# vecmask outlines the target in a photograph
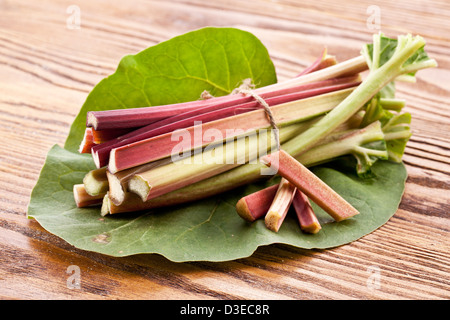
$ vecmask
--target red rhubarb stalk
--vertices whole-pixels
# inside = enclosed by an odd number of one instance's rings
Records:
[[[141,127],[178,114],[184,112],[212,104],[211,98],[210,100],[201,100],[190,102],[150,107],[138,108],[122,109],[99,111],[89,111],[87,114],[87,118],[86,127],[92,127],[97,130],[114,129],[137,127]]]
[[[356,209],[337,193],[303,165],[290,155],[283,150],[261,157],[263,163],[276,170],[276,172],[290,182],[309,197],[313,201],[318,205],[337,221],[340,221],[351,217],[359,213]]]
[[[247,96],[242,96],[235,101],[243,103],[230,106],[226,104],[220,104],[208,106],[188,112],[154,123],[121,136],[93,148],[92,152],[95,164],[99,168],[104,166],[108,163],[111,150],[131,143],[150,138],[176,130],[194,126],[196,120],[205,123],[210,122],[218,119],[252,111],[260,107],[253,97]],[[263,96],[268,104],[271,106],[300,99],[316,96],[325,93],[356,86],[360,83],[357,75],[340,79],[332,79],[269,93]]]
[[[85,131],[85,133],[81,143],[79,147],[79,153],[91,153],[91,150],[94,145],[95,145],[94,140],[94,138],[92,128],[86,128]]]
[[[292,101],[296,96],[291,94],[299,94],[298,99],[302,98],[311,97],[320,94],[346,88],[360,84],[360,75],[354,75],[347,77],[330,79],[286,88],[261,94],[261,98],[266,99],[267,103],[269,98],[279,97],[279,102],[274,101],[268,105],[273,105],[285,102]],[[235,95],[236,98],[232,101],[223,102],[210,105],[182,113],[177,115],[151,124],[145,127],[149,130],[148,131],[168,125],[189,118],[213,111],[233,106],[240,105],[250,102],[254,102],[254,98],[250,96],[240,95]],[[314,91],[313,89],[321,88],[321,90]],[[180,126],[175,129],[181,128]]]
[[[139,128],[135,128],[115,129],[97,130],[94,130],[96,129],[90,127],[86,129],[92,129],[93,141],[94,139],[94,144],[101,144],[106,142],[112,140],[129,133]]]
[[[238,136],[256,130],[270,127],[264,110],[261,109],[225,118],[194,126],[184,129],[176,136],[171,132],[151,138],[142,140],[120,147],[111,150],[108,168],[113,173],[149,162],[164,158],[169,156],[176,151],[179,152],[176,147],[181,144],[188,149],[182,151],[187,151],[201,147],[211,143],[219,142],[229,138]],[[271,107],[273,115],[277,124],[281,125],[285,125],[308,119],[322,114],[331,110],[351,92],[354,88],[350,88],[313,97],[282,104]],[[201,133],[210,130],[214,130],[216,136],[212,138]],[[184,140],[180,143],[177,136]]]
[[[181,113],[198,110],[208,106],[217,105],[224,107],[230,106],[240,102],[236,100],[242,97],[235,95],[226,95],[228,96],[214,97],[209,99],[186,102],[167,105],[162,105],[150,107],[124,109],[97,111],[91,111],[87,113],[87,118],[86,127],[92,127],[97,130],[112,129],[136,127],[141,127],[179,115]]]
[[[278,186],[277,192],[269,209],[265,217],[265,223],[267,228],[277,233],[285,218],[293,200],[295,192],[298,189],[286,179],[282,178],[280,183]]]
[[[313,210],[308,198],[304,193],[297,189],[295,193],[294,198],[292,204],[294,208],[301,228],[304,232],[311,233],[315,234],[321,230],[321,226]]]
[[[139,127],[147,125],[185,112],[190,111],[213,104],[226,102],[230,105],[236,104],[235,95],[227,95],[229,96],[215,97],[208,99],[168,105],[140,108],[99,111],[91,111],[87,113],[87,127],[92,127],[97,130],[118,128]],[[259,95],[277,90],[283,89],[309,83],[351,75],[354,75],[366,70],[367,66],[364,57],[360,56],[346,61],[311,73],[282,82],[267,86],[255,89],[255,92]]]
[[[250,194],[242,198],[237,202],[236,207],[237,212],[243,219],[247,221],[252,222],[266,215],[278,190],[278,184],[266,188]]]

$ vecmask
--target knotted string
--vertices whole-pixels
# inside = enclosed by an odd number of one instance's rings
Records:
[[[246,95],[251,96],[263,107],[267,118],[273,130],[275,141],[277,145],[277,150],[281,150],[279,135],[279,130],[274,118],[273,114],[267,102],[253,90],[255,85],[251,83],[251,79],[245,79],[242,84],[237,88],[233,90],[231,94],[242,94]]]
[[[276,123],[272,112],[270,107],[264,99],[256,93],[254,91],[255,86],[250,78],[244,79],[242,84],[237,88],[232,91],[231,94],[243,94],[248,96],[252,96],[264,109],[267,118],[273,130],[275,141],[277,145],[277,150],[281,150],[280,143],[279,134],[279,130]],[[200,98],[203,100],[214,98],[209,92],[205,90],[202,93]]]

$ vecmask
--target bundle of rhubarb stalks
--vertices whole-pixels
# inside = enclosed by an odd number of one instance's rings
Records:
[[[144,210],[185,203],[219,194],[256,181],[281,176],[279,183],[244,197],[236,205],[236,211],[244,220],[252,221],[264,217],[267,228],[278,231],[289,209],[293,207],[303,231],[313,233],[322,229],[309,201],[314,202],[338,222],[360,213],[356,209],[311,172],[309,167],[350,155],[356,160],[356,172],[362,177],[369,173],[374,162],[380,160],[401,161],[405,145],[410,136],[410,114],[401,112],[406,101],[394,97],[392,93],[393,80],[413,80],[416,71],[437,65],[423,51],[424,41],[421,37],[401,36],[394,40],[375,34],[373,44],[365,45],[360,56],[339,63],[324,51],[314,63],[293,79],[260,88],[254,88],[250,79],[243,79],[243,85],[230,95],[214,98],[204,92],[198,101],[152,107],[88,112],[86,130],[79,152],[91,153],[97,168],[86,174],[82,184],[74,185],[74,197],[78,207],[101,205],[101,215]],[[261,100],[269,106],[269,111],[262,107]]]

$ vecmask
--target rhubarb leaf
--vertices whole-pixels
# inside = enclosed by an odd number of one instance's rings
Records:
[[[94,111],[151,106],[198,100],[205,89],[215,96],[230,94],[244,79],[251,78],[256,86],[266,86],[277,82],[274,66],[265,47],[255,36],[248,32],[232,28],[217,28],[209,27],[187,33],[158,44],[133,55],[128,55],[122,58],[115,73],[99,82],[89,95],[72,125],[69,135],[65,143],[65,148],[72,151],[76,151],[83,137],[85,129],[87,111]]]
[[[275,243],[282,243],[305,249],[317,248],[324,249],[349,243],[373,231],[387,222],[396,211],[401,200],[407,175],[403,164],[386,161],[377,161],[372,167],[372,177],[365,179],[358,177],[353,168],[347,167],[348,162],[336,162],[314,167],[313,172],[360,211],[360,214],[347,220],[336,222],[312,202],[313,208],[322,226],[322,231],[314,235],[303,233],[300,229],[294,212],[289,212],[278,233],[272,232],[266,228],[263,219],[250,224],[243,220],[236,212],[235,205],[241,197],[278,182],[275,178],[265,183],[253,184],[207,199],[174,207],[170,207],[141,212],[112,215],[101,217],[99,208],[77,208],[73,199],[72,186],[81,182],[87,172],[95,168],[92,159],[88,156],[67,150],[55,145],[50,151],[37,183],[32,193],[27,215],[36,219],[42,227],[78,248],[113,256],[124,256],[143,253],[155,253],[160,254],[173,261],[221,261],[232,260],[249,256],[259,247]]]

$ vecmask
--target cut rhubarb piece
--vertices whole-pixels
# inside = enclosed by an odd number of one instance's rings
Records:
[[[95,196],[92,196],[87,193],[84,185],[82,184],[75,184],[73,187],[73,193],[75,202],[78,208],[101,205],[104,197],[106,193],[99,194]]]
[[[155,168],[161,166],[169,164],[172,160],[170,158],[166,158],[161,160],[149,163],[143,165],[118,172],[114,174],[108,171],[106,173],[109,185],[109,197],[113,204],[118,206],[124,202],[125,198],[125,194],[128,189],[128,183],[131,178],[135,175]]]
[[[119,205],[115,205],[111,200],[109,192],[103,197],[101,209],[101,215],[105,216],[109,214],[114,214],[126,212],[131,212],[156,208],[168,206],[172,204],[170,201],[165,201],[164,197],[157,198],[150,201],[144,202],[142,200],[137,194],[130,192],[126,192],[124,197],[124,201]]]
[[[282,178],[277,190],[276,194],[270,207],[265,217],[265,223],[267,228],[277,233],[285,218],[293,200],[295,192],[298,189],[286,179]]]
[[[272,186],[258,191],[248,195],[242,198],[237,202],[236,207],[237,212],[243,219],[247,221],[252,222],[266,215],[270,207],[277,192],[278,188],[278,184]]]
[[[295,193],[294,198],[292,204],[295,210],[299,223],[300,227],[304,232],[309,233],[315,234],[321,230],[321,226],[313,210],[308,198],[304,193],[297,189]]]
[[[95,145],[94,140],[92,128],[87,128],[86,127],[84,136],[79,148],[79,153],[91,153],[91,150],[94,145]]]
[[[279,175],[280,175],[290,182],[299,189],[337,221],[347,219],[360,213],[350,204],[336,192],[326,184],[303,165],[294,158],[284,151],[281,150],[261,158],[262,162],[276,170]]]
[[[93,128],[85,128],[87,129],[91,129],[92,131],[93,138],[94,144],[101,144],[119,137],[129,133],[132,131],[139,129],[137,128],[113,129],[100,130],[96,130]]]
[[[105,168],[95,169],[88,172],[83,179],[83,183],[85,187],[87,193],[92,196],[96,196],[100,194],[105,194],[109,186],[106,174],[106,166]]]
[[[168,133],[148,139],[143,140],[117,148],[111,150],[110,159],[108,166],[110,171],[113,173],[170,156],[175,152],[180,143],[189,150],[200,148],[208,144],[217,143],[221,141],[257,130],[271,128],[264,110],[260,109],[235,116],[226,118],[187,128],[182,130],[176,134],[185,141],[180,142],[175,138],[174,133]],[[282,104],[270,107],[276,123],[280,126],[286,125],[310,119],[327,112],[331,110],[354,90],[350,88],[329,93],[314,97]],[[209,130],[215,133],[215,138],[207,137],[201,133]]]

